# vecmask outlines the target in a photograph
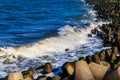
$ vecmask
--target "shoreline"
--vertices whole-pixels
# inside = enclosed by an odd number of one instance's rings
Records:
[[[90,67],[89,65],[90,63],[93,68],[94,66],[92,65],[99,66],[99,65],[106,66],[110,66],[105,70],[104,71],[104,75],[102,75],[102,80],[109,80],[108,78],[110,74],[111,73],[114,72],[111,70],[115,70],[119,69],[120,61],[120,57],[118,56],[119,50],[117,49],[120,49],[120,24],[119,20],[120,14],[115,13],[113,13],[117,11],[114,11],[111,15],[109,11],[107,15],[104,14],[107,13],[103,10],[105,10],[108,8],[104,6],[106,5],[104,4],[109,4],[109,2],[107,3],[102,4],[93,0],[93,1],[92,5],[96,5],[92,7],[97,11],[98,15],[99,18],[108,19],[112,19],[112,23],[103,25],[100,27],[98,28],[102,31],[98,31],[98,29],[96,28],[90,32],[93,34],[95,34],[101,38],[104,42],[104,46],[108,46],[113,48],[112,49],[104,50],[106,51],[97,52],[92,56],[88,56],[85,58],[83,57],[79,58],[79,61],[65,63],[60,69],[62,69],[63,70],[53,77],[39,76],[37,80],[79,80],[97,80],[95,79],[99,76],[94,75],[94,73],[91,73],[90,69],[88,68]],[[33,78],[35,73],[34,71],[36,70],[32,69],[30,70],[21,72],[17,73],[18,72],[10,73],[8,76],[9,80],[19,80],[17,79],[10,79],[10,76],[15,77],[16,76],[11,76],[14,74],[21,77],[17,77],[23,80],[24,77],[24,80],[34,80]],[[43,66],[40,68],[45,69],[45,73],[49,74],[49,76],[54,75],[50,73],[53,73],[52,67],[51,64],[47,63]],[[80,65],[84,67],[86,67],[81,69],[83,69],[84,72],[84,69],[87,69],[86,76],[81,73]],[[90,4],[91,4],[90,0],[86,0],[84,1]],[[100,5],[102,10],[99,9],[99,7]],[[115,6],[116,3],[113,3],[115,4],[111,6]],[[53,71],[55,72],[59,71],[57,70]],[[79,74],[80,72],[81,76],[79,76],[78,72]],[[115,27],[116,25],[119,26],[119,27]],[[22,74],[23,74],[23,78],[22,79]],[[100,13],[103,12],[104,11],[104,13]],[[108,73],[110,73],[109,74],[105,74]],[[120,78],[119,76],[118,80]],[[0,80],[5,80],[3,79],[2,79]],[[112,4],[111,1],[110,3]],[[104,64],[105,64],[107,65],[103,65]],[[78,71],[75,70],[77,69]],[[107,78],[105,77],[108,76]],[[89,36],[91,36],[90,34]],[[88,75],[87,73],[89,73]],[[11,73],[12,75],[10,75]],[[110,80],[112,80],[111,78]],[[116,19],[117,18],[119,19]],[[86,77],[87,76],[89,77]],[[54,78],[56,79],[53,79]]]

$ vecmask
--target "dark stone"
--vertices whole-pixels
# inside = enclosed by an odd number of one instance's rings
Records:
[[[28,71],[31,76],[34,77],[35,73],[36,72],[32,69],[29,69]]]
[[[24,79],[30,76],[31,76],[29,72],[30,71],[23,71],[22,74]]]
[[[100,52],[99,55],[99,57],[101,61],[105,61],[105,53],[104,52]]]
[[[92,57],[91,56],[87,56],[86,59],[86,60],[88,64],[92,62]]]
[[[112,49],[112,53],[115,54],[116,54],[117,57],[118,51],[118,47],[116,46],[115,45]]]
[[[88,37],[92,37],[92,34],[88,34]]]
[[[96,63],[100,64],[100,60],[99,56],[95,54],[95,55],[92,56],[92,60]]]
[[[112,44],[110,43],[106,43],[105,42],[104,47],[111,47]]]
[[[45,73],[51,73],[52,71],[52,67],[51,63],[47,62],[49,63],[47,63],[44,65],[44,69]]]
[[[65,52],[68,52],[70,50],[67,48],[66,47]]]
[[[66,76],[73,75],[74,71],[74,62],[69,62],[65,63],[62,67],[62,69],[64,76]]]
[[[117,58],[116,54],[111,54],[110,59],[109,63],[110,61],[110,63],[114,63],[114,62]]]
[[[36,79],[39,80],[47,80],[47,77],[45,76],[40,76]]]
[[[40,66],[35,69],[36,70],[43,69],[44,67],[45,66]]]
[[[111,54],[111,53],[110,49],[106,49],[108,50],[105,50],[105,57],[106,61],[109,61]]]
[[[51,78],[53,79],[51,80],[60,80],[62,78],[59,76],[55,76]]]
[[[84,57],[80,57],[79,60],[85,60],[85,58]]]

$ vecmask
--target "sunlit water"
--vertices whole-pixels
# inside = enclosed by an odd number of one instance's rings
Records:
[[[94,52],[99,51],[106,48],[102,48],[102,40],[95,36],[94,34],[92,38],[90,38],[87,36],[91,31],[91,30],[95,28],[99,25],[101,25],[105,22],[95,22],[96,18],[95,11],[92,10],[92,7],[84,3],[84,1],[80,0],[0,0],[0,53],[0,77],[3,77],[7,75],[7,73],[17,71],[21,71],[26,70],[30,68],[36,68],[41,65],[42,65],[47,62],[51,62],[54,68],[63,65],[65,62],[78,60],[79,57],[85,57],[85,56],[94,54]],[[65,53],[65,49],[69,49],[69,51]],[[38,75],[40,74],[36,74],[36,76]]]

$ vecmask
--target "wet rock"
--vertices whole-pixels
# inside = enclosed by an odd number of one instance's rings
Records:
[[[30,75],[28,76],[23,80],[34,80],[34,78]]]
[[[27,58],[23,57],[25,56],[19,55],[17,59],[20,63],[21,62],[25,60]]]
[[[61,79],[62,80],[74,80],[74,77],[72,76],[68,76]]]
[[[113,62],[117,59],[117,55],[115,54],[111,54],[110,59],[109,63],[110,62],[111,63],[115,63]]]
[[[109,65],[95,64],[97,63],[91,62],[89,65],[89,67],[96,80],[103,80],[103,78],[108,70],[109,70],[109,66],[108,68]],[[109,63],[108,62],[108,64],[109,64]]]
[[[106,66],[109,70],[111,66],[110,63],[109,63],[105,61],[102,61],[101,60],[100,65]]]
[[[115,56],[117,56],[118,52],[118,47],[114,46],[112,49],[112,53],[117,55]]]
[[[4,62],[3,60],[3,64],[13,64],[14,62],[7,58]]]
[[[95,29],[91,30],[92,35],[93,34],[97,34],[98,30],[96,27]]]
[[[28,71],[23,71],[22,74],[24,79],[28,76],[30,75]]]
[[[111,71],[106,74],[103,80],[120,80],[120,67],[119,67],[116,69]]]
[[[115,47],[116,45],[119,49],[120,52],[120,39],[116,39],[115,43]]]
[[[8,74],[8,80],[23,80],[23,77],[21,72],[12,72]]]
[[[66,47],[65,52],[69,52],[69,49],[67,48]]]
[[[105,55],[104,51],[103,51],[99,53],[99,57],[101,61],[105,61]]]
[[[62,69],[65,76],[73,75],[74,71],[74,63],[72,62],[68,62],[66,63],[62,66]]]
[[[60,80],[61,79],[60,76],[56,76],[52,77],[52,80]]]
[[[47,63],[44,65],[44,69],[45,73],[51,73],[52,71],[52,67],[51,63],[47,62],[49,63]]]
[[[92,37],[92,34],[88,34],[88,37]]]
[[[47,80],[47,77],[43,76],[40,76],[36,79],[39,80]]]
[[[110,43],[106,43],[105,42],[104,47],[111,47],[112,44]]]
[[[66,78],[60,79],[63,80],[70,80],[69,77],[64,77]]]
[[[111,54],[111,53],[110,49],[106,49],[108,50],[105,50],[105,58],[108,62],[109,61]]]
[[[35,70],[43,69],[44,68],[43,64],[42,66],[37,67]]]
[[[84,57],[80,57],[79,60],[85,60],[85,58]]]
[[[28,71],[31,76],[34,77],[35,73],[36,72],[32,69],[29,69]]]
[[[74,80],[95,80],[95,79],[92,73],[91,72],[89,67],[86,61],[82,60],[81,60],[75,63],[75,75],[74,73],[75,77],[74,75]]]
[[[92,57],[91,56],[87,56],[86,59],[86,60],[88,64],[92,62]]]
[[[116,57],[118,58],[114,61],[115,67],[116,68],[118,68],[120,65],[120,57]]]
[[[96,54],[92,56],[92,60],[96,63],[100,64],[100,59],[98,55]]]

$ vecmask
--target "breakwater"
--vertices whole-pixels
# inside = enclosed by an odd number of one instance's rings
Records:
[[[111,2],[107,1],[105,2],[98,0],[92,0],[92,2],[88,0],[86,0],[86,2],[91,4],[97,12],[98,16],[98,18],[102,18],[104,20],[109,20],[112,22],[109,24],[105,24],[101,26],[98,27],[100,28],[96,28],[90,31],[92,33],[87,35],[90,37],[92,37],[92,34],[94,34],[98,36],[102,39],[103,39],[104,46],[111,47],[111,49],[103,50],[99,52],[96,52],[94,55],[90,56],[92,55],[85,57],[80,57],[79,60],[73,62],[69,62],[65,63],[62,67],[52,70],[52,66],[50,63],[46,63],[46,64],[35,69],[31,69],[26,71],[21,72],[17,73],[19,72],[10,73],[7,78],[10,80],[20,80],[18,79],[25,80],[33,80],[33,77],[35,73],[35,71],[42,70],[44,70],[40,72],[44,75],[39,75],[39,77],[37,77],[37,80],[118,80],[120,79],[119,75],[119,71],[120,67],[119,68],[120,62],[119,52],[120,46],[120,24],[119,20],[120,16],[119,12],[120,13],[119,9],[120,5],[118,2]],[[15,78],[17,77],[15,76],[21,76],[19,77]],[[67,48],[66,51],[68,51]]]

